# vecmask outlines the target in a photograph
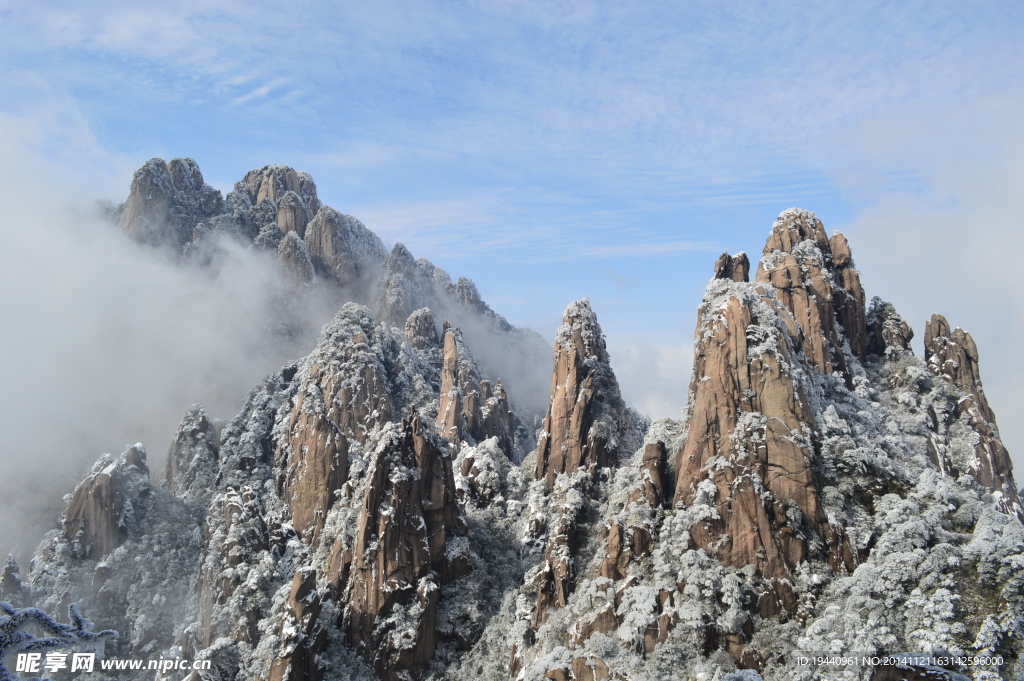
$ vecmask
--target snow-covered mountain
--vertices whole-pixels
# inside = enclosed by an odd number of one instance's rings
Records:
[[[9,561],[2,580],[4,598],[59,614],[76,602],[98,625],[122,632],[107,654],[211,660],[211,670],[190,672],[189,681],[378,679],[657,680],[1024,678],[1024,511],[980,376],[978,349],[969,335],[937,314],[925,325],[925,358],[910,351],[911,327],[888,302],[866,299],[847,241],[840,233],[829,238],[814,213],[789,209],[773,225],[752,282],[747,255],[721,255],[698,312],[693,371],[685,419],[650,422],[624,403],[596,314],[586,299],[569,303],[552,349],[530,332],[515,328],[484,303],[470,280],[451,281],[446,272],[397,245],[391,252],[359,221],[320,204],[311,177],[279,165],[252,171],[224,198],[206,184],[193,160],[153,160],[136,173],[129,198],[116,217],[130,237],[199,260],[217,258],[217,239],[224,236],[278,252],[282,273],[299,287],[334,286],[345,303],[310,354],[263,380],[230,423],[215,423],[198,405],[184,416],[162,471],[151,471],[141,444],[101,458],[69,498],[60,525],[45,536],[26,575]],[[533,420],[499,371],[539,363],[552,377],[544,421]],[[940,667],[806,664],[800,657],[909,653],[978,657]]]

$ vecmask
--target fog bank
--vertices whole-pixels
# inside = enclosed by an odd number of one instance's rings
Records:
[[[63,495],[71,491],[84,469],[104,451],[118,453],[129,443],[142,442],[147,449],[154,480],[160,480],[166,452],[181,415],[194,403],[201,403],[213,417],[232,418],[249,390],[280,366],[310,352],[322,327],[334,314],[338,303],[311,293],[284,312],[286,295],[273,255],[223,242],[225,256],[216,268],[204,269],[175,261],[165,253],[135,244],[115,227],[84,211],[27,200],[9,203],[0,228],[5,247],[0,254],[0,284],[7,293],[0,300],[4,332],[0,337],[0,353],[6,366],[0,400],[0,550],[14,550],[22,559],[55,521]]]

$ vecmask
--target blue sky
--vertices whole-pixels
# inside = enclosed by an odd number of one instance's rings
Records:
[[[132,171],[150,157],[196,157],[208,181],[226,191],[250,168],[281,162],[312,173],[325,203],[360,218],[389,244],[402,240],[413,252],[477,282],[485,299],[512,321],[552,337],[566,303],[588,295],[602,323],[628,399],[654,416],[677,415],[685,400],[695,311],[715,259],[723,250],[759,253],[775,215],[793,205],[816,211],[831,230],[846,232],[869,294],[894,301],[921,336],[926,316],[937,310],[973,333],[981,350],[983,378],[1011,451],[1023,453],[1024,362],[1014,340],[1022,333],[1018,267],[1024,225],[1024,4],[1013,2],[740,3],[376,2],[324,7],[323,3],[180,2],[153,9],[138,3],[33,3],[0,1],[0,152],[6,160],[3,181],[27,196],[50,194],[65,200],[124,199]]]

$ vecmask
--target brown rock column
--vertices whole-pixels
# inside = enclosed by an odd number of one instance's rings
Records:
[[[480,379],[476,364],[459,328],[445,326],[444,337],[439,410],[435,425],[456,447],[463,439],[468,438],[477,443],[491,437],[498,437],[499,446],[506,455],[511,458],[515,431],[514,417],[509,409],[507,396],[500,382],[493,386],[490,381]]]
[[[865,296],[858,272],[855,268],[849,245],[845,236],[837,232],[830,240],[833,262],[833,276],[839,288],[835,292],[835,303],[837,319],[844,331],[849,343],[852,354],[862,361],[866,358],[867,346],[865,317],[866,313]]]
[[[842,335],[837,317],[837,296],[841,299],[853,331],[849,331],[851,347],[862,344],[865,333],[863,329],[863,293],[849,292],[837,293],[833,284],[834,276],[833,254],[822,224],[813,213],[792,208],[781,214],[774,224],[772,233],[767,240],[755,279],[759,283],[771,284],[775,289],[776,298],[787,308],[802,331],[802,349],[812,365],[825,374],[840,371],[850,378],[842,348]],[[859,275],[853,270],[841,276],[859,291]],[[847,269],[853,269],[844,238],[838,238],[837,245],[846,250]]]
[[[370,463],[366,495],[359,521],[350,581],[349,598],[345,618],[349,638],[384,679],[398,679],[402,672],[419,670],[433,657],[436,644],[436,607],[439,587],[465,574],[469,570],[468,556],[459,554],[454,557],[448,555],[448,540],[467,532],[456,501],[454,478],[446,447],[414,413],[402,422],[401,429],[389,444],[381,448]],[[394,632],[379,625],[397,605],[414,606],[406,612],[417,613],[413,627],[416,639],[411,643],[401,638],[408,632]]]
[[[960,472],[972,474],[979,483],[997,495],[999,508],[1004,512],[1016,515],[1024,522],[1024,512],[1012,473],[1012,463],[1008,452],[1000,439],[994,414],[983,391],[980,375],[978,348],[970,334],[959,328],[950,330],[950,325],[942,315],[934,314],[925,327],[925,359],[932,373],[947,380],[966,394],[958,405],[958,412],[967,414],[969,423],[979,437],[971,470]],[[951,462],[945,462],[944,470],[952,469]]]
[[[608,440],[609,428],[591,429],[602,409],[610,420],[620,419],[625,411],[614,374],[611,369],[601,328],[586,298],[569,305],[563,316],[563,325],[559,330],[554,349],[551,398],[537,450],[535,478],[546,480],[549,488],[553,486],[556,475],[586,469],[593,471],[617,463],[618,455]],[[601,390],[600,399],[595,399],[596,390]]]
[[[700,309],[692,378],[688,438],[677,456],[676,504],[710,506],[716,515],[696,523],[690,531],[694,543],[731,566],[755,565],[770,587],[761,599],[761,613],[768,618],[783,609],[794,611],[797,603],[791,587],[792,568],[808,557],[808,536],[812,531],[824,537],[833,566],[841,564],[840,538],[826,520],[811,467],[813,418],[806,399],[786,368],[794,360],[789,347],[799,339],[788,336],[778,314],[789,314],[780,306],[766,319],[757,319],[755,310],[763,310],[752,288],[741,295],[729,294],[706,298]],[[749,358],[748,338],[756,338],[765,349]]]
[[[127,532],[123,520],[125,496],[121,467],[111,455],[105,454],[94,466],[89,474],[75,489],[65,512],[62,527],[65,537],[77,547],[81,557],[98,560],[122,544],[127,538]]]
[[[291,510],[296,530],[311,543],[316,540],[334,500],[334,492],[342,487],[347,478],[349,441],[354,440],[362,444],[371,430],[391,420],[392,410],[386,370],[373,348],[367,335],[372,332],[372,323],[365,309],[348,303],[325,331],[327,335],[310,356],[298,379],[300,383],[288,423],[288,436],[281,441],[276,455],[278,465],[286,471],[284,478],[278,481],[279,491]]]

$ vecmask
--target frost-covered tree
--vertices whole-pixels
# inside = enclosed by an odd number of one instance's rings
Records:
[[[71,624],[61,624],[42,611],[36,608],[16,608],[7,602],[0,602],[0,655],[0,681],[22,681],[5,667],[4,660],[7,656],[18,653],[36,652],[73,646],[101,649],[105,640],[118,638],[118,632],[111,630],[96,632],[91,631],[92,623],[81,615],[76,604],[69,605],[69,617]],[[39,637],[30,631],[34,627],[45,634]]]

